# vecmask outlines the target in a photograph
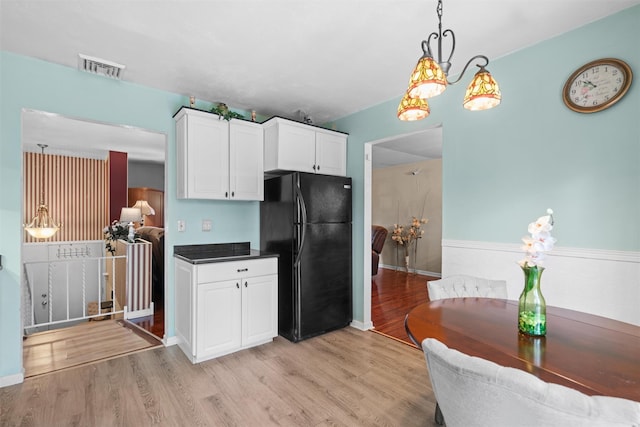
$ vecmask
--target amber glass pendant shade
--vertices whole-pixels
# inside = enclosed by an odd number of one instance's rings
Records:
[[[464,108],[473,111],[485,110],[490,109],[500,104],[501,100],[501,93],[498,84],[487,70],[482,67],[476,74],[470,85],[468,86],[463,103]]]
[[[411,98],[420,98],[427,99],[438,95],[445,91],[447,84],[446,76],[438,63],[431,56],[424,55],[418,62],[410,78],[409,84],[407,92]]]
[[[397,111],[397,116],[400,120],[407,121],[413,121],[422,119],[426,117],[430,114],[430,109],[427,100],[419,98],[411,98],[408,93],[406,93],[399,104]]]

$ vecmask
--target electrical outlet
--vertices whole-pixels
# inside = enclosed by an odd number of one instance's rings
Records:
[[[178,220],[177,225],[178,232],[184,232],[185,230],[185,221],[183,220]]]
[[[211,231],[212,225],[212,221],[208,219],[204,219],[203,221],[202,219],[202,231],[207,232]]]

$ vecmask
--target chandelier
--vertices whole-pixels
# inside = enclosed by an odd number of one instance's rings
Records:
[[[43,144],[38,144],[42,151],[41,168],[41,181],[40,185],[41,187],[40,202],[36,214],[33,218],[30,223],[24,226],[25,230],[34,238],[44,239],[52,237],[59,229],[60,225],[55,222],[49,214],[48,209],[44,201],[44,149],[48,146]]]
[[[427,99],[438,95],[445,91],[447,85],[457,83],[463,76],[469,66],[475,61],[479,69],[467,89],[463,102],[464,108],[473,111],[485,110],[497,106],[501,100],[501,93],[498,85],[486,68],[489,62],[488,58],[483,55],[476,55],[467,62],[458,78],[453,81],[448,81],[448,73],[451,67],[451,61],[455,48],[455,35],[451,29],[442,30],[442,0],[438,0],[437,8],[438,22],[438,32],[432,32],[427,40],[423,40],[421,45],[423,53],[410,77],[408,89],[398,107],[397,113],[398,119],[408,121],[419,120],[428,116],[430,112]],[[447,59],[443,61],[442,50],[442,37],[451,37],[451,50]],[[431,47],[432,39],[437,41],[437,62],[434,58]]]

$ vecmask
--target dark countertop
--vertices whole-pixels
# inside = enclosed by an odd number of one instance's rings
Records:
[[[193,264],[201,264],[263,258],[279,257],[276,253],[271,253],[249,248],[249,242],[243,242],[241,243],[206,244],[202,245],[186,245],[174,246],[174,257]]]

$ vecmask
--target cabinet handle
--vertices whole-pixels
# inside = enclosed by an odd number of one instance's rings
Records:
[[[228,192],[225,192],[225,198],[228,198]]]
[[[316,169],[316,167],[315,163],[312,167],[312,168],[315,172]]]
[[[231,193],[231,197],[235,197],[235,193],[233,190]]]
[[[318,164],[317,168],[318,172],[320,170],[320,166]]]
[[[239,289],[240,288],[239,283],[236,283],[236,287]]]
[[[248,271],[248,268],[245,268],[241,269],[237,269],[237,272],[244,272]]]
[[[246,281],[244,285],[245,285],[245,288],[247,288],[248,284]]]

